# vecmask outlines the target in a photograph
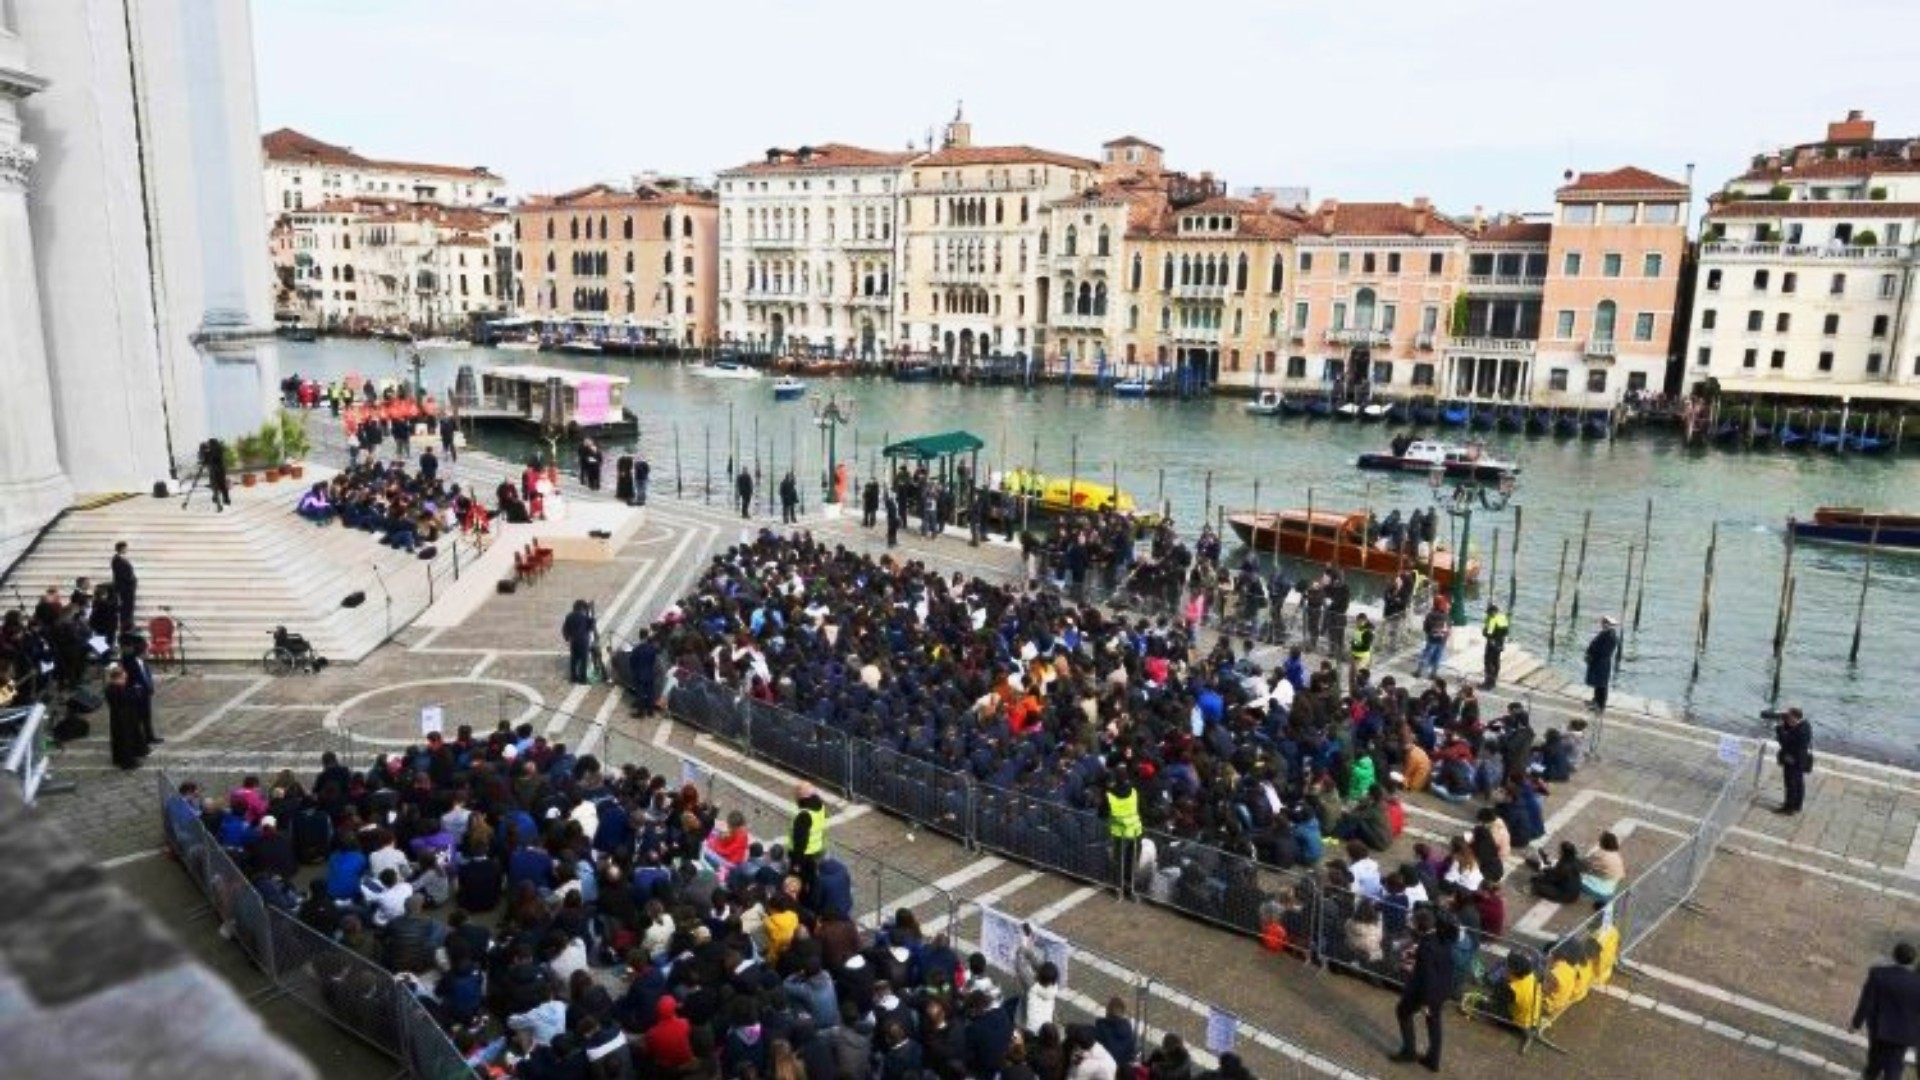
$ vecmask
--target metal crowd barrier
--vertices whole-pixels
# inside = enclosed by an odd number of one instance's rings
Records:
[[[423,1080],[450,1080],[472,1076],[461,1054],[408,988],[384,968],[301,923],[293,914],[270,906],[217,841],[165,771],[156,778],[163,830],[168,846],[209,903],[224,932],[233,938],[278,991],[291,997],[400,1062],[405,1076]]]

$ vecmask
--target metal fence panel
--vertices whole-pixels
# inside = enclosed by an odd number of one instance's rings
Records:
[[[738,746],[747,744],[746,713],[738,707],[739,697],[732,691],[705,676],[680,676],[667,693],[667,708],[672,715]]]
[[[973,791],[973,837],[979,846],[1102,886],[1117,887],[1120,877],[1104,821],[1095,814],[1020,793],[978,784]]]
[[[965,776],[862,739],[850,739],[848,772],[850,793],[885,808],[915,824],[965,840],[968,834],[970,781]]]
[[[403,1064],[410,1076],[422,1080],[470,1080],[474,1072],[452,1041],[415,996],[402,988],[399,1000],[399,1019],[404,1045]]]
[[[1213,1047],[1236,1054],[1251,1074],[1265,1080],[1299,1080],[1319,1074],[1307,1064],[1308,1053],[1294,1043],[1284,1039],[1239,1016],[1223,1011],[1165,983],[1151,981],[1141,989],[1138,1023],[1143,1054],[1169,1034],[1178,1035],[1201,1066],[1211,1068],[1219,1058]],[[1216,1017],[1223,1021],[1221,1035],[1230,1040],[1215,1044],[1208,1036]]]
[[[751,747],[754,753],[798,774],[841,791],[847,791],[848,738],[844,733],[798,716],[776,706],[752,699],[744,699],[743,704],[748,711],[748,729]]]
[[[1293,881],[1281,871],[1261,867],[1257,862],[1204,843],[1182,839],[1163,832],[1148,831],[1147,838],[1152,841],[1153,859],[1150,871],[1143,867],[1143,877],[1150,873],[1143,892],[1148,900],[1249,935],[1259,935],[1263,924],[1263,912],[1271,913]]]
[[[281,990],[392,1057],[404,1058],[400,1014],[401,998],[411,996],[383,967],[304,925],[292,914],[276,911],[271,914],[270,924]]]

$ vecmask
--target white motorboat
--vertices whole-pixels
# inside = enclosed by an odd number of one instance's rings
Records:
[[[601,345],[589,339],[577,338],[562,342],[557,347],[558,351],[580,354],[600,354],[603,350]]]
[[[1360,419],[1367,422],[1379,422],[1386,418],[1389,408],[1388,404],[1380,403],[1372,403],[1362,407]]]
[[[763,377],[759,370],[735,361],[719,360],[710,364],[695,368],[692,373],[696,377],[715,379],[742,380],[756,380]]]
[[[1480,444],[1472,443],[1464,446],[1437,441],[1405,440],[1403,435],[1387,453],[1373,452],[1360,455],[1355,464],[1365,470],[1427,473],[1436,467],[1442,468],[1448,477],[1496,481],[1515,475],[1521,470],[1517,464],[1496,458],[1486,453]]]
[[[776,401],[794,400],[804,396],[807,390],[807,383],[793,376],[783,376],[775,380],[772,389]]]
[[[1135,378],[1120,381],[1113,384],[1112,389],[1114,396],[1122,398],[1143,398],[1149,396],[1152,390],[1152,384],[1144,380]]]
[[[1255,401],[1247,403],[1244,407],[1245,411],[1251,415],[1264,416],[1278,415],[1282,410],[1284,398],[1280,391],[1272,390],[1262,390]]]
[[[504,351],[527,352],[537,352],[541,346],[539,337],[535,334],[530,334],[520,337],[503,338],[496,343],[495,347]]]
[[[468,342],[458,339],[440,336],[436,336],[418,340],[413,343],[414,348],[421,351],[436,350],[458,350],[470,347]]]

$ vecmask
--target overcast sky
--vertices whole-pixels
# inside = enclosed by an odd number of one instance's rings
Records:
[[[569,0],[254,0],[261,118],[265,130],[289,126],[373,156],[492,167],[519,193],[553,191],[645,170],[705,175],[758,157],[766,147],[837,141],[890,150],[921,142],[963,103],[977,143],[1022,143],[1094,157],[1102,140],[1133,133],[1162,145],[1173,168],[1212,171],[1235,185],[1299,185],[1346,200],[1432,198],[1446,211],[1543,209],[1564,172],[1635,164],[1681,180],[1695,162],[1697,192],[1716,187],[1761,148],[1815,138],[1849,107],[1866,109],[1886,136],[1920,133],[1920,2],[1912,0],[1711,3],[1629,0],[1587,6],[1525,0],[1348,0],[1342,3],[1029,0],[710,0],[694,3]]]

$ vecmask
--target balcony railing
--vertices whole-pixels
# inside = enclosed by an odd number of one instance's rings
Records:
[[[838,245],[845,249],[872,250],[884,250],[891,249],[893,245],[893,239],[877,237],[848,237],[838,241]]]
[[[1297,344],[1304,344],[1307,339],[1307,331],[1305,327],[1296,326],[1289,329],[1288,334],[1288,339],[1290,343]]]
[[[931,270],[927,276],[931,282],[939,284],[988,284],[1000,276],[985,270],[968,270],[953,268]]]
[[[1179,299],[1223,300],[1228,292],[1228,287],[1223,284],[1208,285],[1194,284],[1176,284],[1172,290],[1172,296]]]
[[[761,235],[748,238],[748,246],[752,248],[771,250],[793,250],[806,246],[805,242],[797,236],[778,237]]]
[[[1544,287],[1544,277],[1528,275],[1469,275],[1466,280],[1468,288],[1538,290]]]
[[[1617,357],[1617,343],[1615,339],[1609,338],[1593,338],[1585,341],[1583,347],[1583,355],[1591,361],[1611,362]]]
[[[1702,244],[1702,256],[1761,258],[1769,259],[1788,258],[1876,261],[1898,260],[1908,256],[1908,248],[1882,246],[1866,247],[1819,244],[1801,244],[1715,241]]]
[[[1109,315],[1103,314],[1068,312],[1060,312],[1051,317],[1051,324],[1058,328],[1095,330],[1104,328]]]
[[[1532,354],[1535,350],[1535,341],[1530,338],[1463,337],[1451,339],[1446,346],[1448,352],[1483,354]]]
[[[1173,343],[1180,344],[1196,344],[1209,345],[1218,343],[1221,332],[1218,327],[1174,327],[1168,335]]]
[[[1422,331],[1415,334],[1415,348],[1421,350],[1432,350],[1435,346],[1436,334],[1431,331]]]
[[[1384,330],[1349,328],[1329,329],[1324,336],[1328,344],[1345,345],[1384,346],[1390,343],[1391,335]]]
[[[883,307],[890,304],[891,294],[883,292],[870,294],[857,294],[848,298],[847,303],[858,306],[868,306]]]
[[[755,288],[746,290],[743,298],[748,301],[767,302],[787,302],[804,300],[810,297],[812,291],[808,288],[776,289]]]

